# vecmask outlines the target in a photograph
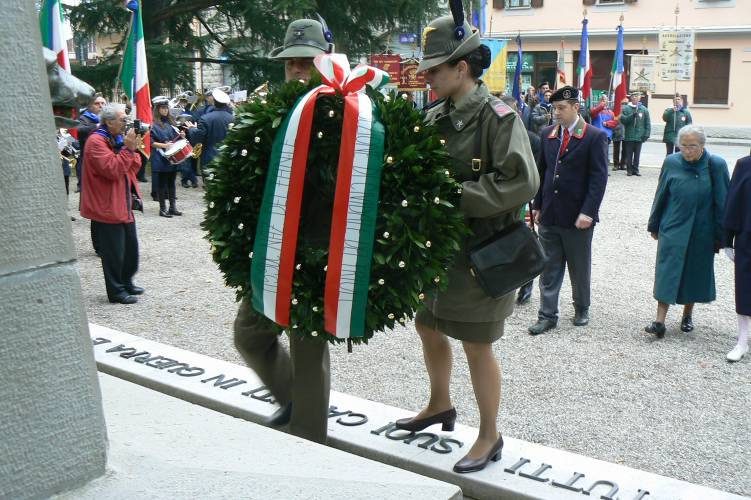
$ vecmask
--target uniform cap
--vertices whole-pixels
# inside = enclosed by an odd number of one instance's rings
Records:
[[[211,94],[215,102],[222,104],[227,104],[231,101],[229,97],[226,93],[221,90],[217,88],[212,90]]]
[[[448,61],[457,59],[477,49],[481,44],[479,31],[475,29],[465,20],[461,29],[457,28],[453,16],[449,15],[434,19],[422,32],[422,43],[423,57],[416,71],[422,72]],[[462,38],[458,38],[458,33],[462,33]]]
[[[579,91],[577,88],[570,86],[564,86],[554,92],[551,96],[549,101],[552,103],[559,101],[570,100],[579,100]]]
[[[165,96],[160,95],[153,98],[152,99],[152,103],[154,106],[165,105],[169,105],[169,100],[170,99]]]
[[[323,25],[318,21],[309,19],[296,20],[289,24],[286,32],[283,46],[273,49],[268,56],[269,59],[312,58],[320,54],[333,51],[333,44],[326,39],[326,33],[331,38],[331,34],[325,31]]]

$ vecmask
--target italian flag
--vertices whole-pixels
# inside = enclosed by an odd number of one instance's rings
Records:
[[[592,70],[588,42],[588,32],[587,27],[588,21],[585,17],[582,22],[583,25],[581,39],[581,46],[578,64],[578,83],[582,94],[582,98],[587,104],[588,109],[591,96],[591,86]]]
[[[63,15],[62,6],[59,0],[44,0],[40,12],[40,27],[42,38],[43,46],[51,50],[56,54],[58,64],[69,73],[71,72],[67,47],[67,40],[73,37],[63,22]]]
[[[619,118],[621,111],[621,101],[626,97],[626,83],[624,65],[624,42],[623,25],[618,26],[617,46],[612,69],[612,82],[611,86],[614,93],[614,100],[613,111],[615,116]]]
[[[147,70],[147,65],[140,0],[130,0],[127,4],[128,9],[132,11],[132,18],[124,55],[122,69],[120,77],[123,89],[130,99],[135,110],[135,117],[145,123],[149,124],[153,123],[151,108],[151,101]],[[144,153],[148,156],[150,152],[150,142],[147,134],[144,138]]]
[[[53,51],[56,55],[58,65],[70,74],[71,70],[68,54],[67,42],[72,36],[69,26],[64,23],[62,7],[60,0],[44,0],[40,12],[40,28],[43,46]],[[69,133],[78,139],[77,131],[74,129],[69,129]],[[77,116],[77,110],[72,110],[71,116],[74,120]]]

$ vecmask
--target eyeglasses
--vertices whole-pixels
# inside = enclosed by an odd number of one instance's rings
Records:
[[[678,149],[694,150],[698,149],[702,147],[700,144],[687,144],[689,145],[680,144]]]

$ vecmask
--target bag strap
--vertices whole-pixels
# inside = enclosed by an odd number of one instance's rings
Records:
[[[537,232],[535,226],[535,222],[533,214],[532,204],[531,200],[529,203],[528,201],[528,205],[527,209],[530,216],[530,228],[532,232],[536,236],[537,236]]]
[[[474,155],[472,159],[472,168],[474,181],[478,181],[482,170],[482,146],[483,134],[482,123],[486,108],[485,103],[482,104],[478,119],[478,123],[475,134],[475,140]]]

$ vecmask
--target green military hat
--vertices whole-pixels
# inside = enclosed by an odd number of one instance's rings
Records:
[[[424,71],[448,61],[456,59],[469,53],[478,48],[481,44],[479,31],[475,29],[465,20],[459,26],[455,21],[453,16],[449,15],[434,19],[422,32],[422,45],[423,57],[418,67],[417,72]]]
[[[312,58],[320,54],[333,51],[333,37],[325,25],[325,23],[310,19],[298,19],[289,24],[286,33],[283,46],[276,48],[269,53],[268,58],[273,59]]]

